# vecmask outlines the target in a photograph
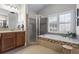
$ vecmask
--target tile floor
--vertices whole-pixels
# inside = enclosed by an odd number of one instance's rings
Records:
[[[17,48],[13,50],[9,51],[3,54],[59,54],[59,52],[57,52],[51,49],[38,45],[31,45],[27,47],[23,47]]]

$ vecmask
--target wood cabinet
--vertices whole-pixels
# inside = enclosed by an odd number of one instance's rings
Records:
[[[1,51],[5,51],[10,49],[15,48],[15,43],[16,37],[16,33],[2,33],[2,38],[1,42],[2,44]]]
[[[0,52],[1,50],[1,33],[0,35]]]
[[[19,46],[23,46],[25,43],[25,32],[9,32],[7,33],[1,33],[0,36],[0,52],[5,52],[5,51],[13,49]]]
[[[17,37],[16,42],[17,40],[16,45],[16,46],[20,46],[25,44],[25,32],[18,32],[17,35]]]

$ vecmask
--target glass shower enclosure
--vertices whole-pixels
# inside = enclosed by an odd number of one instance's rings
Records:
[[[38,38],[38,36],[43,34],[47,33],[47,18],[43,17],[36,15],[38,16],[33,17],[35,18],[30,18],[29,16],[28,25],[28,30],[29,28],[28,33],[29,40],[28,41],[29,43],[33,42],[37,42],[36,41]]]

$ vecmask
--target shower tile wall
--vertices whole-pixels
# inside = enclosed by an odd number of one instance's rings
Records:
[[[34,42],[36,39],[36,20],[32,18],[29,18],[29,40],[30,42]]]
[[[40,35],[47,33],[47,18],[40,18]]]

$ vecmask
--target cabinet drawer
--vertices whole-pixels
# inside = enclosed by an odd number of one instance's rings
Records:
[[[15,33],[3,33],[2,36],[2,38],[12,38],[16,36]]]

